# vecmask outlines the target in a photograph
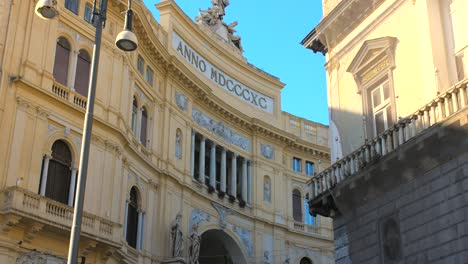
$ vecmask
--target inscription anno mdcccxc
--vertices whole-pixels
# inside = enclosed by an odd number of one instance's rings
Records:
[[[175,33],[173,35],[173,48],[188,62],[204,75],[210,79],[221,88],[245,102],[257,108],[272,114],[274,104],[273,99],[249,88],[229,76],[214,66],[198,54]]]

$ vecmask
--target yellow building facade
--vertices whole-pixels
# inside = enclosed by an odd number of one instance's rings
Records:
[[[468,62],[467,58],[468,34],[463,28],[468,22],[465,15],[468,8],[468,3],[463,0],[448,1],[442,0],[412,1],[398,0],[377,0],[372,2],[355,0],[323,0],[323,19],[302,42],[304,46],[316,52],[320,51],[326,54],[326,64],[330,119],[330,129],[332,161],[337,161],[357,149],[365,143],[380,135],[399,121],[410,116],[450,88],[468,77]]]
[[[329,104],[331,165],[310,179],[310,210],[312,214],[333,217],[336,263],[465,263],[467,259],[466,232],[456,226],[466,225],[467,189],[461,188],[468,178],[467,164],[468,68],[467,54],[468,50],[468,0],[323,0],[323,19],[301,42],[307,48],[326,56],[327,87]],[[446,230],[453,232],[445,237]]]
[[[280,92],[284,85],[279,79],[252,66],[242,55],[240,38],[231,34],[232,27],[222,27],[226,32],[214,32],[205,16],[194,22],[184,14],[173,0],[159,2],[160,20],[159,24],[141,1],[134,1],[134,29],[139,41],[138,50],[126,54],[113,45],[123,23],[124,4],[118,1],[109,2],[103,35],[97,85],[95,109],[79,256],[81,263],[190,263],[195,234],[201,242],[198,263],[332,263],[333,247],[331,220],[323,217],[311,218],[307,211],[308,179],[322,168],[329,166],[328,127],[282,112]],[[59,18],[47,21],[34,15],[34,2],[0,0],[0,48],[1,62],[0,97],[0,263],[64,263],[67,254],[77,177],[88,80],[95,30],[91,20],[92,1],[58,1]],[[181,231],[181,244],[175,245],[171,230]]]

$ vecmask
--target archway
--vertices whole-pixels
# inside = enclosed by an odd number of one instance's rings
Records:
[[[199,264],[245,264],[247,263],[240,248],[239,247],[232,237],[222,230],[208,230],[202,234],[201,238],[201,242],[199,258]]]

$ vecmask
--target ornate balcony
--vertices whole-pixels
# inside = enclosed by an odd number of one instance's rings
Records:
[[[60,99],[69,103],[81,109],[86,109],[87,98],[68,88],[56,82],[54,82],[51,90],[54,95]]]
[[[7,231],[15,226],[19,221],[23,221],[34,222],[29,226],[35,227],[39,230],[32,230],[25,235],[25,239],[33,239],[35,233],[41,229],[45,225],[63,229],[69,230],[72,224],[73,212],[73,208],[63,204],[21,188],[15,187],[10,187],[0,191],[0,213],[6,217],[3,226],[3,231]],[[111,221],[85,212],[82,221],[82,236],[86,237],[97,242],[101,242],[116,248],[120,246],[120,240],[122,232],[120,224]]]
[[[312,178],[309,183],[311,187],[312,198],[309,204],[320,204],[320,200],[326,203],[324,196],[343,181],[352,177],[358,174],[365,169],[376,163],[408,143],[414,141],[413,139],[425,133],[431,127],[447,120],[459,112],[467,108],[468,103],[467,92],[468,79],[465,79],[443,93],[439,95],[431,102],[427,104],[408,117],[401,120],[392,127],[388,129],[381,135],[367,142],[355,151],[346,156]],[[329,209],[323,211],[319,208],[314,207],[313,214],[321,214],[327,216],[330,214]]]

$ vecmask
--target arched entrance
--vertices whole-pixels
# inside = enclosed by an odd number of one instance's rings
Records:
[[[247,263],[243,255],[241,250],[237,244],[232,237],[222,230],[208,230],[202,234],[201,238],[201,242],[199,258],[199,264],[245,264]]]

